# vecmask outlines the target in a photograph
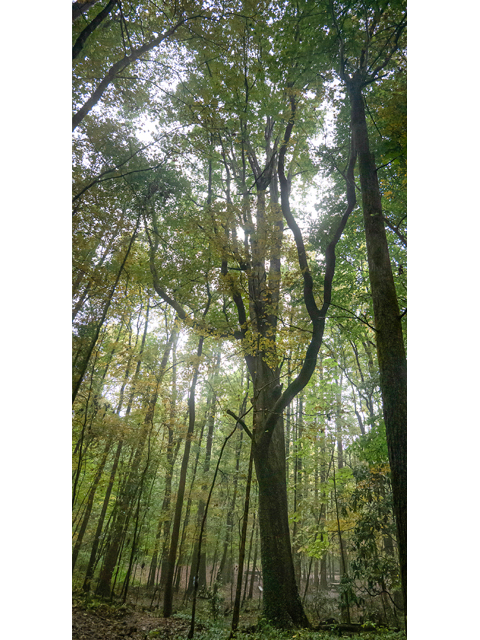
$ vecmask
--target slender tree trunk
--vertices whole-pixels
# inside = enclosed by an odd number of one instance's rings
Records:
[[[221,352],[217,352],[214,369],[209,384],[207,399],[207,423],[208,427],[205,456],[203,471],[203,483],[201,488],[202,494],[206,493],[208,488],[207,481],[207,476],[209,472],[210,466],[216,406],[216,398],[215,383],[219,372],[220,364]],[[204,546],[200,558],[200,564],[198,570],[198,588],[205,588],[207,583],[206,568],[206,551]],[[199,501],[197,512],[197,532],[202,524],[206,501],[202,496]],[[197,556],[200,540],[196,538],[193,550],[193,555],[194,563]],[[188,587],[188,592],[192,592],[194,572],[191,571]]]
[[[101,318],[97,322],[95,332],[87,348],[82,361],[78,367],[76,377],[74,374],[73,390],[72,403],[74,402],[86,371],[92,353],[98,338],[101,329],[104,323],[114,294],[134,242],[138,231],[138,225],[140,221],[140,215],[139,213],[134,231],[132,235],[124,257],[118,272],[115,282],[110,291],[104,306]]]
[[[340,374],[339,380],[337,381],[336,404],[335,424],[337,444],[338,462],[337,466],[340,471],[344,466],[343,443],[342,437],[343,427],[342,404],[342,388],[343,376]]]
[[[72,572],[73,572],[82,543],[85,532],[88,525],[96,491],[104,470],[108,454],[111,448],[112,440],[110,437],[107,442],[98,468],[91,487],[89,493],[88,499],[80,530],[74,547],[72,558]]]
[[[72,61],[79,56],[87,39],[109,14],[118,1],[119,0],[109,0],[108,4],[101,10],[83,30],[78,37],[72,49]]]
[[[242,530],[240,543],[236,592],[231,629],[233,634],[238,626],[240,610],[243,572],[247,533],[248,518],[253,463],[253,449],[251,449],[246,489],[245,501],[243,517]]]
[[[339,539],[341,564],[340,565],[340,577],[347,574],[347,569],[346,552],[343,541],[342,534],[339,517],[339,512],[337,491],[336,487],[335,472],[335,466],[333,466],[333,481],[334,491],[335,507],[337,524],[337,528]],[[345,593],[344,596],[345,607],[347,619],[347,623],[350,624],[351,623],[349,598],[348,593]],[[333,456],[332,459],[333,462]]]
[[[100,99],[107,88],[120,73],[131,64],[137,60],[144,54],[158,46],[162,42],[176,31],[179,27],[185,23],[188,18],[183,17],[177,23],[160,35],[138,48],[131,51],[130,55],[126,55],[110,67],[107,73],[97,86],[91,95],[82,106],[74,115],[72,119],[72,131],[81,123],[84,118],[97,103]]]
[[[258,526],[256,529],[255,541],[255,545],[253,561],[253,566],[250,581],[250,585],[248,594],[248,598],[250,601],[253,597],[253,593],[256,571],[257,556],[258,548]]]
[[[233,533],[233,525],[237,494],[238,476],[240,453],[242,442],[243,431],[241,432],[236,453],[236,471],[233,482],[233,491],[229,509],[227,513],[225,539],[224,541],[222,555],[217,575],[217,579],[224,583],[231,582],[232,578],[232,562],[228,555],[228,551],[230,547]]]
[[[185,543],[189,524],[192,501],[192,493],[195,483],[200,455],[201,445],[206,424],[206,420],[204,420],[198,438],[198,445],[190,481],[190,486],[188,494],[187,505],[186,505],[181,537],[178,549],[178,559],[174,576],[174,592],[178,593],[184,563],[189,554],[185,549]],[[185,567],[185,576],[187,577],[188,573],[188,561]],[[186,581],[187,586],[185,590],[185,598],[188,594],[188,581]],[[190,554],[190,557],[193,553],[193,549]]]
[[[88,0],[84,2],[73,2],[72,5],[72,23],[77,19],[97,2],[98,0]]]
[[[198,376],[199,361],[202,354],[204,338],[202,336],[198,343],[197,354],[198,361],[195,367],[188,401],[189,409],[189,424],[186,438],[178,489],[169,554],[164,597],[163,617],[171,617],[173,610],[173,583],[177,550],[179,537],[181,518],[189,458],[190,454],[191,442],[193,435],[195,423],[195,393]]]
[[[173,470],[176,458],[179,448],[174,446],[174,431],[173,426],[175,418],[177,393],[176,388],[176,350],[178,337],[178,333],[173,329],[174,335],[172,345],[172,389],[170,403],[169,421],[167,422],[168,440],[166,458],[165,484],[164,497],[154,545],[154,549],[147,582],[147,588],[154,588],[157,581],[156,575],[161,533],[163,526],[164,538],[164,543],[163,548],[166,549],[168,542],[171,520],[170,509],[172,486]]]
[[[103,503],[94,538],[89,561],[82,589],[87,593],[89,592],[97,557],[98,546],[99,546],[105,518],[110,499],[121,453],[123,446],[123,439],[118,444],[112,468],[110,472],[110,477]]]
[[[249,576],[249,571],[250,567],[252,550],[254,545],[255,521],[255,511],[253,514],[253,519],[250,538],[249,549],[244,581],[244,591],[242,601],[242,605],[246,598],[247,590],[249,582],[248,580]]]
[[[302,470],[303,462],[301,454],[302,450],[303,422],[303,396],[300,394],[297,399],[296,435],[295,446],[295,472],[294,495],[294,511],[298,513],[301,509],[302,497]],[[301,580],[301,555],[298,549],[300,545],[298,538],[298,520],[296,517],[293,526],[293,546],[295,573],[297,583],[300,588]]]
[[[146,415],[139,436],[139,440],[124,488],[119,499],[119,514],[100,576],[96,591],[98,595],[109,597],[111,593],[111,580],[119,555],[122,542],[130,517],[130,509],[141,485],[138,477],[141,460],[145,444],[153,427],[153,419],[160,386],[165,372],[174,338],[173,331],[165,348],[156,382],[156,387],[148,403]],[[144,339],[145,340],[148,323],[148,306],[147,309],[147,319],[145,325]],[[139,360],[136,373],[139,371],[140,360]],[[143,340],[141,353],[143,352]],[[129,402],[128,412],[131,406]]]

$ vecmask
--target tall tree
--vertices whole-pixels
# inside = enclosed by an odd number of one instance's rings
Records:
[[[403,592],[405,607],[407,600],[407,525],[406,521],[407,503],[407,363],[402,331],[402,316],[400,312],[392,270],[382,208],[382,202],[374,154],[370,150],[369,137],[363,93],[366,87],[379,80],[395,62],[395,55],[402,45],[406,27],[406,11],[403,1],[370,7],[353,3],[358,15],[358,25],[356,29],[341,23],[340,11],[332,1],[332,19],[339,42],[339,52],[340,76],[348,92],[351,110],[351,129],[356,152],[358,156],[361,192],[370,281],[375,319],[376,341],[384,414],[391,471],[395,514],[398,532],[399,550]]]

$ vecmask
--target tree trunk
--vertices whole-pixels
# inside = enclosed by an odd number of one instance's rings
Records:
[[[107,442],[98,468],[88,495],[88,500],[83,518],[82,523],[74,548],[72,558],[72,572],[73,572],[87,526],[89,521],[95,495],[99,483],[103,473],[107,458],[109,452],[112,444],[112,440],[110,437]]]
[[[109,0],[108,4],[101,10],[83,30],[78,37],[72,49],[72,61],[79,56],[87,39],[109,14],[118,1],[119,0]]]
[[[170,407],[169,420],[167,423],[168,439],[166,458],[165,484],[164,495],[159,522],[155,539],[154,548],[147,581],[147,589],[154,588],[157,581],[157,567],[161,533],[163,528],[164,535],[163,540],[163,549],[166,550],[168,543],[171,521],[170,508],[172,487],[173,469],[181,440],[178,441],[178,446],[174,448],[174,433],[173,426],[175,418],[176,398],[177,394],[176,387],[176,350],[178,337],[178,333],[173,329],[174,334],[172,346],[172,374]]]
[[[72,405],[75,400],[84,376],[93,350],[97,341],[101,329],[104,323],[114,294],[122,273],[138,232],[138,225],[140,221],[140,213],[137,218],[136,225],[117,275],[116,279],[109,293],[103,309],[101,318],[98,320],[94,334],[85,352],[83,359],[77,369],[76,377],[74,371],[73,382]]]
[[[207,477],[210,467],[213,433],[215,421],[216,403],[215,381],[220,369],[220,364],[221,352],[217,352],[215,365],[208,389],[206,420],[208,427],[205,456],[203,471],[203,481],[201,489],[202,494],[206,493],[208,488],[207,481]],[[205,588],[207,584],[206,567],[206,551],[203,545],[200,557],[200,563],[198,571],[198,588]],[[202,524],[206,502],[202,495],[199,502],[197,512],[197,531],[199,531]],[[196,538],[193,551],[193,561],[195,566],[200,540]],[[189,594],[193,588],[194,571],[191,571],[188,587]],[[203,534],[205,537],[205,528]]]
[[[156,387],[149,400],[146,415],[139,436],[139,440],[126,482],[118,500],[119,508],[119,516],[116,522],[111,541],[107,550],[104,565],[102,569],[96,591],[97,594],[106,597],[111,596],[111,580],[119,555],[122,542],[130,516],[130,509],[141,485],[139,481],[138,474],[145,444],[153,427],[154,414],[160,387],[166,368],[175,335],[173,331],[165,347],[156,382]],[[144,338],[145,340],[148,323],[148,306],[147,309],[147,317],[145,325]],[[139,367],[142,360],[138,360],[136,375],[138,375]],[[131,401],[126,411],[130,411]],[[143,339],[141,353],[143,352],[144,341]]]
[[[374,156],[370,152],[361,81],[355,76],[347,84],[351,105],[351,124],[355,147],[358,156],[367,252],[376,330],[376,340],[383,406],[392,483],[394,510],[396,521],[403,596],[405,604],[407,600],[407,518],[406,513],[407,479],[407,369],[401,322],[382,212],[381,199]]]
[[[264,602],[263,607],[265,617],[276,626],[282,627],[299,626],[308,628],[309,624],[304,612],[297,587],[292,554],[288,518],[288,505],[285,470],[285,451],[283,427],[283,419],[280,417],[268,447],[253,444],[254,457],[259,493],[259,517],[264,593]]]
[[[232,561],[228,559],[228,550],[231,544],[233,529],[233,524],[237,493],[240,459],[243,436],[243,431],[242,429],[238,442],[235,457],[235,472],[233,482],[233,488],[232,497],[226,519],[226,531],[222,555],[217,576],[217,580],[221,580],[224,584],[232,581]],[[247,399],[247,394],[240,406],[240,415],[244,414]],[[242,368],[241,386],[243,387],[243,366]],[[247,379],[247,393],[248,395],[248,377]]]
[[[254,543],[255,523],[255,511],[253,514],[253,519],[250,538],[249,549],[244,581],[244,591],[242,601],[242,605],[246,598],[247,591],[248,585],[249,572],[251,560],[251,556]]]
[[[256,569],[257,558],[258,546],[258,528],[256,528],[255,543],[254,555],[253,560],[253,566],[251,575],[250,584],[248,595],[248,599],[251,600],[253,597],[253,592],[255,579]]]
[[[241,596],[243,572],[246,545],[248,518],[249,511],[250,493],[252,475],[253,459],[252,451],[251,449],[247,481],[245,499],[241,538],[240,542],[237,581],[235,600],[232,621],[232,634],[237,629],[238,625],[240,612]]]
[[[97,86],[91,95],[82,106],[74,115],[72,119],[72,132],[81,123],[84,118],[100,99],[107,88],[120,73],[144,54],[158,46],[162,42],[171,35],[182,25],[189,19],[185,17],[177,21],[177,23],[160,35],[136,49],[132,49],[130,55],[125,55],[123,58],[112,65],[104,77]]]
[[[184,453],[180,475],[173,525],[166,578],[164,598],[163,617],[171,617],[173,610],[173,583],[177,550],[179,537],[181,518],[187,473],[191,444],[195,423],[195,393],[198,375],[199,365],[200,358],[202,354],[204,338],[200,337],[197,350],[197,364],[195,367],[188,401],[189,411],[189,424],[186,437]]]
[[[82,589],[87,593],[89,592],[97,557],[98,546],[99,546],[105,518],[110,499],[121,453],[123,446],[123,439],[118,444],[113,465],[110,474],[109,482],[107,488],[102,507],[102,510],[98,521],[96,530],[90,555],[89,563],[87,569]]]

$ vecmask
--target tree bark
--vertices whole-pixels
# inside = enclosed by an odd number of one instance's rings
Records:
[[[79,18],[79,17],[95,4],[99,0],[92,0],[84,2],[72,2],[72,22]]]
[[[387,242],[374,155],[370,153],[368,135],[360,74],[354,74],[353,78],[346,82],[351,104],[351,124],[355,147],[358,156],[364,221],[370,280],[373,302],[376,332],[376,341],[382,398],[391,473],[395,519],[398,533],[398,542],[403,596],[405,604],[407,600],[407,427],[407,367],[400,315]]]

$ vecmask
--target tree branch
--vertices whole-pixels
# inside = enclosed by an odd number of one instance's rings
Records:
[[[103,8],[83,30],[78,37],[72,49],[72,60],[76,59],[81,52],[87,39],[110,13],[114,6],[118,0],[109,0],[108,4]]]
[[[202,16],[199,14],[194,16],[181,18],[176,24],[166,31],[152,40],[137,49],[132,50],[130,55],[123,58],[112,65],[105,76],[97,86],[90,97],[78,111],[74,115],[72,119],[72,132],[81,123],[84,118],[100,99],[107,88],[116,77],[123,70],[145,53],[153,49],[170,36],[180,27],[188,21],[186,20],[192,20]]]
[[[245,423],[242,418],[238,417],[234,412],[229,409],[225,412],[235,419],[238,424],[240,424],[245,431],[251,440],[252,439],[253,439],[251,431],[249,429]]]
[[[354,169],[356,161],[356,154],[353,147],[353,137],[351,141],[351,152],[346,179],[347,207],[335,233],[325,252],[326,264],[324,280],[324,300],[321,310],[317,307],[313,293],[313,280],[308,265],[302,234],[290,210],[289,199],[289,186],[285,173],[284,160],[287,146],[295,120],[295,99],[291,95],[290,100],[292,112],[279,153],[278,172],[280,182],[282,210],[285,218],[294,235],[296,244],[299,264],[304,280],[304,302],[312,322],[312,338],[306,353],[303,365],[298,375],[280,396],[276,402],[265,424],[264,438],[266,446],[271,438],[279,417],[291,401],[308,383],[315,369],[319,350],[322,343],[326,316],[331,301],[332,285],[335,268],[335,248],[342,234],[350,215],[356,204],[356,199],[354,179]]]

